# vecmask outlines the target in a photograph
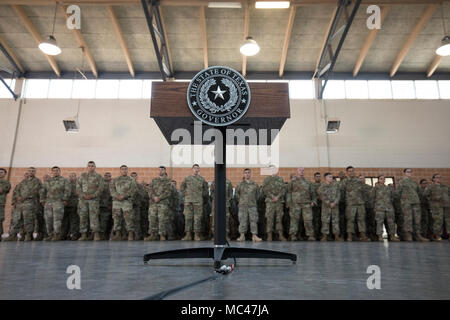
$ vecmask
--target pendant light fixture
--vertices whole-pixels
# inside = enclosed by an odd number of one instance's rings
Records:
[[[61,50],[57,44],[54,36],[54,32],[56,17],[57,6],[58,4],[56,3],[53,22],[52,31],[51,35],[47,36],[39,45],[39,49],[44,53],[48,55],[53,55],[51,56],[57,55],[61,53]]]
[[[257,54],[260,50],[260,48],[256,41],[251,37],[247,37],[244,43],[240,48],[241,55],[242,54],[246,56],[252,56]]]
[[[441,41],[441,46],[436,49],[436,54],[440,55],[441,56],[449,56],[450,54],[450,37],[447,32],[446,29],[445,20],[443,15],[444,15],[443,11],[444,13],[443,2],[441,12],[442,21],[444,33],[444,37]]]

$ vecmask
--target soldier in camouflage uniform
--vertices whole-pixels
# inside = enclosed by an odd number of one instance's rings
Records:
[[[425,190],[428,185],[428,181],[425,179],[421,179],[419,185],[420,187],[420,191],[419,196],[421,204],[421,215],[422,235],[427,238],[429,233],[431,236],[433,232],[432,227],[432,221],[430,213],[429,203],[427,198],[424,195]]]
[[[331,220],[331,222],[334,236],[336,241],[344,241],[340,236],[339,223],[339,202],[341,193],[339,183],[333,181],[333,176],[329,173],[325,173],[324,177],[325,179],[325,183],[321,184],[317,191],[322,204],[321,217],[322,222],[321,224],[322,228],[321,232],[322,234],[321,241],[326,241],[329,234],[329,225]]]
[[[346,219],[345,215],[346,209],[345,196],[345,192],[341,187],[347,177],[343,171],[339,171],[338,175],[339,179],[338,183],[340,187],[341,192],[340,196],[339,209],[339,220],[341,236],[345,239],[347,237],[346,228]]]
[[[10,182],[9,181],[5,179],[5,177],[7,173],[6,169],[2,168],[0,168],[0,241],[2,240],[3,228],[3,224],[5,217],[5,209],[6,197],[9,192],[10,192],[11,186]]]
[[[395,217],[393,204],[394,198],[394,194],[393,190],[389,186],[385,185],[385,177],[382,175],[378,177],[378,181],[374,188],[373,187],[370,193],[370,200],[373,205],[375,209],[376,231],[377,239],[379,241],[383,241],[382,235],[383,231],[383,224],[386,219],[386,227],[389,237],[389,241],[400,241],[395,235]]]
[[[63,240],[62,227],[62,223],[64,215],[64,208],[67,204],[70,196],[70,184],[68,180],[60,175],[60,168],[55,165],[52,169],[52,177],[45,182],[42,189],[40,200],[44,207],[44,214],[48,236],[44,240],[60,241]],[[28,238],[28,232],[26,236]]]
[[[419,193],[420,193],[420,189],[417,183],[411,179],[412,171],[410,168],[404,169],[404,177],[399,182],[397,192],[400,198],[403,222],[402,230],[405,236],[404,240],[408,241],[412,241],[412,233],[414,232],[416,240],[424,242],[429,241],[429,240],[421,236],[422,229],[421,222],[421,213]]]
[[[100,232],[99,203],[99,199],[104,187],[104,181],[101,175],[95,172],[96,166],[94,161],[88,161],[88,171],[81,174],[77,181],[77,188],[76,186],[77,194],[79,199],[78,212],[80,219],[80,227],[81,237],[78,241],[84,241],[88,240],[88,229],[90,224],[91,232],[94,232],[94,240],[97,241],[101,240]]]
[[[177,182],[174,180],[172,180],[173,200],[173,208],[175,215],[175,235],[177,239],[181,239],[184,233],[184,214],[183,216],[184,208],[184,203],[182,193],[177,188]]]
[[[34,176],[36,171],[34,167],[30,167],[28,170],[28,175],[15,189],[14,201],[15,209],[15,218],[12,224],[11,233],[7,240],[17,240],[17,233],[20,223],[20,219],[23,219],[24,229],[26,234],[25,239],[27,241],[31,241],[35,225],[36,216],[39,204],[39,198],[42,188],[42,184],[40,180]]]
[[[110,188],[112,177],[110,172],[106,172],[103,177],[104,182],[103,189],[100,195],[99,200],[99,206],[100,212],[99,216],[100,230],[100,235],[102,240],[109,240],[111,231],[110,226],[111,228],[112,212],[112,199],[111,195]]]
[[[149,196],[146,190],[146,188],[147,184],[143,181],[142,181],[138,190],[140,192],[141,196],[141,207],[140,205],[141,213],[140,211],[141,219],[141,230],[143,235],[147,235],[148,233],[148,227],[149,223],[148,219],[149,201]]]
[[[370,241],[366,235],[366,217],[365,202],[366,198],[365,193],[365,184],[355,176],[354,168],[350,166],[346,168],[348,176],[340,185],[341,190],[344,191],[346,202],[347,241],[352,241],[353,234],[355,234],[355,228],[354,223],[357,221],[361,241]]]
[[[302,217],[307,237],[309,241],[315,241],[313,225],[313,214],[312,209],[317,203],[316,194],[311,182],[304,177],[304,167],[299,167],[297,171],[297,177],[289,182],[287,192],[289,194],[290,218],[290,228],[289,232],[291,241],[296,241],[297,239],[298,229],[300,217]]]
[[[236,241],[245,241],[245,235],[248,229],[248,225],[250,224],[250,230],[252,234],[252,241],[257,242],[263,241],[258,236],[258,213],[257,206],[260,196],[259,187],[257,183],[251,180],[251,169],[245,168],[243,174],[244,176],[242,181],[237,186],[235,192],[235,196],[238,203],[239,230],[240,236]]]
[[[134,241],[135,224],[134,220],[133,201],[135,194],[137,191],[137,182],[128,175],[128,168],[125,164],[120,167],[120,176],[114,179],[110,185],[110,190],[113,202],[112,212],[114,223],[114,228],[113,226],[114,235],[111,240],[117,241],[122,239],[121,229],[123,224],[123,219],[125,222],[126,230],[128,233],[128,241]]]
[[[233,195],[233,188],[232,184],[230,180],[226,179],[226,237],[229,242],[231,240],[230,235],[230,228],[231,224],[230,217],[230,211],[231,203]],[[215,207],[215,182],[213,181],[210,187],[210,192],[212,200],[211,221],[210,226],[210,230],[211,238],[213,237],[214,233],[214,229]]]
[[[266,209],[265,215],[266,217],[266,223],[267,241],[272,241],[275,230],[277,231],[280,241],[287,241],[283,234],[282,218],[284,201],[285,201],[286,189],[284,182],[282,178],[276,174],[277,170],[274,166],[271,166],[272,174],[271,176],[265,178],[262,185],[262,188],[265,195]]]
[[[138,182],[138,175],[136,172],[132,172],[130,176],[136,181],[136,184],[137,190],[133,199],[134,223],[135,221],[135,240],[141,240],[143,239],[142,228],[141,220],[141,216],[140,212],[141,212],[142,193],[141,189],[142,187]]]
[[[77,178],[76,173],[70,173],[69,178],[70,191],[70,195],[68,201],[67,206],[65,206],[65,211],[63,221],[63,231],[67,236],[70,235],[70,237],[66,237],[70,240],[74,241],[78,240],[80,236],[79,231],[79,219],[77,207],[78,207],[78,197],[76,191],[76,186]]]
[[[192,166],[193,174],[185,178],[181,185],[181,191],[183,195],[184,201],[185,230],[186,234],[182,240],[192,240],[192,230],[195,233],[194,240],[197,241],[201,240],[202,224],[204,198],[208,196],[208,185],[204,178],[199,175],[200,168],[197,163]]]
[[[149,236],[144,239],[147,241],[157,240],[158,236],[161,241],[167,240],[169,232],[173,230],[171,223],[172,223],[169,211],[170,203],[173,192],[171,181],[167,176],[165,166],[159,166],[159,177],[153,179],[148,188],[149,193],[151,196],[152,202],[149,209]]]
[[[441,176],[437,173],[432,176],[432,183],[424,190],[424,195],[429,202],[433,225],[432,232],[433,230],[432,240],[436,241],[440,241],[442,240],[441,236],[443,232],[443,228],[445,224],[447,232],[450,230],[450,221],[448,216],[444,218],[444,212],[445,208],[449,206],[449,194],[448,187],[442,184],[441,183]]]
[[[29,176],[27,171],[24,175],[24,179],[18,184],[14,187],[11,204],[12,208],[11,215],[11,221],[9,231],[9,236],[4,241],[15,241],[20,240],[20,241],[24,240],[23,223],[23,217],[20,210],[18,208],[17,203],[18,191],[21,187],[19,185],[23,183]],[[22,233],[20,239],[18,239],[17,234],[18,232]]]
[[[317,205],[312,208],[313,212],[313,221],[314,235],[316,239],[320,238],[321,228],[321,209],[322,205],[320,197],[317,196]],[[314,178],[313,189],[316,195],[318,195],[318,189],[321,185],[321,175],[319,172],[315,172],[317,173],[314,173]]]
[[[358,177],[363,184],[363,191],[366,213],[366,234],[372,241],[376,241],[378,240],[376,232],[376,227],[375,214],[372,203],[370,200],[370,194],[372,190],[373,189],[371,185],[366,184],[364,175],[359,175],[359,177]]]

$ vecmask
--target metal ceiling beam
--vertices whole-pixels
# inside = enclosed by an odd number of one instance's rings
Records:
[[[18,99],[18,95],[13,91],[5,81],[1,75],[0,76],[0,83],[1,81],[6,88],[11,94],[13,96],[14,100],[17,100]]]
[[[324,80],[324,82],[321,86],[318,98],[322,99],[326,85],[331,73],[332,73],[342,47],[357,11],[361,3],[361,0],[340,0],[329,32],[327,38],[324,48],[322,52],[317,71],[315,73],[316,78]],[[335,50],[332,47],[332,43],[336,39],[340,39]],[[353,5],[350,15],[348,15],[347,8],[351,6]],[[344,25],[339,25],[340,18],[344,18]]]
[[[281,58],[279,70],[279,76],[282,77],[284,72],[284,69],[287,57],[287,53],[291,37],[293,25],[295,17],[296,12],[296,8],[295,6],[291,6],[287,25],[286,30],[283,47],[282,50]]]
[[[106,6],[106,8],[109,14],[112,24],[121,47],[130,73],[133,78],[135,74],[133,63],[131,59],[131,56],[127,45],[123,33],[116,15],[112,6]]]
[[[398,72],[395,76],[391,78],[388,72],[362,72],[358,73],[357,77],[353,77],[352,72],[335,72],[329,76],[329,80],[450,80],[450,72],[442,72],[434,73],[429,79],[424,72]],[[266,80],[270,81],[301,80],[311,80],[314,72],[285,71],[281,80],[277,71],[270,72],[248,72],[247,77],[248,80]],[[133,79],[129,72],[99,72],[98,79],[125,79],[148,80],[161,80],[161,75],[159,71],[150,71],[142,72],[136,71]],[[49,71],[43,71],[41,72],[27,72],[24,76],[28,79],[59,79],[54,73]],[[177,80],[185,80],[190,81],[199,71],[192,71],[176,72],[174,75]],[[61,79],[82,79],[78,72],[69,71],[61,73]],[[96,79],[91,72],[84,73],[88,79]],[[0,74],[2,73],[0,69]]]
[[[378,31],[379,30],[375,28],[375,29],[370,30],[367,36],[354,67],[353,74],[356,77],[363,63],[370,48],[374,41]],[[380,23],[382,24],[385,18],[391,7],[390,5],[386,5],[381,8],[380,19]]]
[[[35,26],[25,12],[25,11],[21,6],[17,5],[13,5],[12,7],[23,23],[29,32],[33,37],[38,45],[42,42],[43,39],[41,35]],[[49,63],[56,74],[59,76],[61,72],[59,67],[56,61],[53,56],[45,55],[47,54],[41,53],[44,54]]]
[[[20,62],[17,57],[8,45],[0,35],[0,49],[11,65],[13,66],[18,77],[21,77],[25,70],[21,63]]]
[[[427,70],[427,78],[430,78],[433,74],[442,60],[443,58],[444,57],[437,54],[435,54],[435,56],[433,60],[429,66]]]
[[[72,5],[70,4],[89,5],[122,5],[139,4],[141,0],[0,0],[0,5],[53,5],[57,2],[61,4]],[[413,4],[423,4],[440,3],[444,0],[362,0],[362,4],[369,4],[367,5],[375,4],[379,5],[396,4],[404,5]],[[206,6],[211,0],[160,0],[160,6]],[[291,5],[296,6],[328,4],[336,4],[336,0],[291,0]],[[214,2],[230,2],[230,0],[214,0]],[[236,0],[232,2],[240,2],[243,4],[248,2],[244,0]],[[274,1],[284,1],[282,0],[271,0]],[[253,3],[257,0],[253,0],[251,2]]]
[[[324,37],[322,46],[318,57],[317,58],[315,67],[314,71],[314,75],[318,72],[319,64],[324,51],[326,47],[327,42],[333,22],[335,18],[338,7],[339,6],[335,6],[330,20],[326,31]]]
[[[391,76],[394,76],[410,49],[413,43],[428,21],[432,16],[437,7],[437,4],[428,5],[423,14],[410,34],[400,50],[391,68],[390,73]]]
[[[161,21],[161,17],[159,9],[159,1],[151,0],[141,0],[142,5],[147,23],[151,36],[158,64],[163,81],[173,78],[173,69],[170,65],[169,55],[166,44],[167,42],[163,26]]]

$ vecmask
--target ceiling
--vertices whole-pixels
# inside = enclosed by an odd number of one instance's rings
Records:
[[[269,77],[311,77],[323,47],[325,37],[336,6],[333,1],[315,1],[322,4],[304,4],[295,6],[295,13],[288,45],[284,68],[280,69],[283,48],[291,9],[259,9],[249,6],[249,33],[262,47],[258,55],[246,58],[246,71],[248,78],[260,74]],[[122,77],[133,77],[106,7],[111,4],[120,26],[128,49],[135,77],[158,77],[159,69],[152,41],[140,1],[121,1],[130,3],[118,5],[113,1],[90,1],[97,4],[79,4],[81,11],[81,35],[92,55],[99,77],[117,72]],[[23,67],[26,77],[57,76],[46,56],[37,48],[37,43],[12,5],[19,5],[42,37],[51,33],[55,8],[54,1],[37,1],[32,5],[27,1],[0,0],[0,36]],[[204,44],[202,37],[201,8],[197,5],[176,5],[167,0],[160,3],[175,78],[181,78],[204,68]],[[394,0],[389,10],[364,59],[358,76],[374,73],[388,76],[399,53],[430,4],[425,1],[408,1],[414,4]],[[243,71],[243,57],[238,50],[244,39],[245,8],[239,9],[210,8],[204,7],[206,20],[207,65],[223,65]],[[445,2],[436,7],[412,43],[398,68],[396,75],[409,74],[425,76],[436,56],[435,51],[444,35],[443,18],[448,32],[450,31],[450,2]],[[66,28],[62,9],[58,7],[54,35],[63,52],[54,58],[62,77],[73,76],[77,67],[90,73],[92,69],[81,49],[73,31]],[[354,19],[334,68],[334,73],[351,75],[370,30],[366,26],[368,1],[363,1]],[[450,75],[450,57],[443,57],[433,72],[433,77]],[[0,53],[0,67],[13,68],[5,57]]]

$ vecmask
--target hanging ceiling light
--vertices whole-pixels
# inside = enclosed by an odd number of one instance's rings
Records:
[[[252,56],[257,54],[260,50],[260,48],[256,41],[251,37],[247,37],[244,43],[240,48],[241,55],[242,54],[246,56]]]
[[[441,56],[449,56],[450,54],[450,38],[449,36],[445,36],[442,40],[441,45],[440,47],[436,49],[436,54],[440,55]]]
[[[57,5],[59,5],[56,3],[54,15],[52,31],[51,35],[47,36],[38,46],[40,50],[44,53],[48,55],[57,55],[61,53],[61,50],[57,44],[56,41],[55,37],[53,36],[54,32],[56,16]]]
[[[436,54],[440,55],[441,56],[449,56],[450,54],[450,38],[447,32],[445,23],[444,14],[444,5],[442,2],[441,14],[443,29],[444,33],[444,37],[441,41],[441,46],[436,49]]]

